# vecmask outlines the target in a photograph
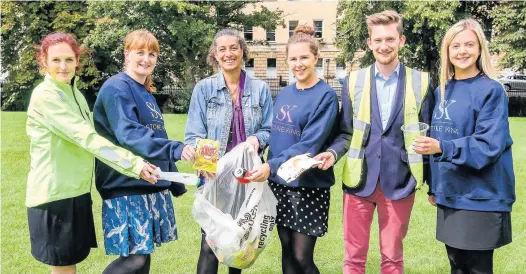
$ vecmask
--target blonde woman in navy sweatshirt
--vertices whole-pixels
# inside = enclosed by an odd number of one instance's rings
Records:
[[[480,25],[474,19],[466,19],[455,24],[447,32],[442,42],[440,86],[435,92],[435,97],[440,99],[435,106],[430,131],[430,137],[419,137],[414,144],[416,153],[431,155],[430,164],[432,174],[429,201],[438,208],[436,238],[445,244],[451,267],[451,273],[493,273],[493,250],[511,242],[511,219],[510,214],[515,198],[515,181],[513,167],[511,146],[513,142],[510,136],[508,117],[508,100],[502,85],[492,78],[492,71],[485,37]]]
[[[279,167],[286,161],[294,156],[309,153],[313,156],[323,151],[338,113],[338,101],[334,90],[316,75],[315,65],[318,60],[318,43],[312,36],[314,32],[311,27],[299,25],[294,31],[294,35],[290,37],[286,49],[288,66],[296,78],[296,82],[284,88],[277,96],[274,103],[274,113],[269,145],[268,162],[256,168],[249,179],[253,181],[263,181],[268,178],[269,184],[278,200],[277,228],[282,248],[282,270],[283,274],[296,273],[320,273],[313,259],[313,254],[316,240],[327,232],[330,194],[330,188],[335,182],[332,168],[325,170],[315,168],[306,171],[298,178],[288,184],[276,174]]]

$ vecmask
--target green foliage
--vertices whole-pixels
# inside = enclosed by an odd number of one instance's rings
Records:
[[[71,32],[89,51],[89,58],[83,58],[84,68],[81,75],[82,82],[78,86],[86,95],[88,102],[94,103],[95,93],[106,79],[122,70],[123,66],[123,38],[131,31],[138,29],[146,29],[152,32],[160,42],[161,55],[153,76],[154,83],[159,90],[166,86],[177,86],[190,93],[196,81],[213,72],[206,62],[209,47],[215,32],[224,27],[240,28],[245,25],[259,26],[268,30],[275,29],[278,24],[283,25],[282,11],[271,11],[263,7],[249,15],[242,12],[247,4],[253,4],[259,1],[194,1],[190,2],[168,1],[89,1],[67,2],[44,1],[40,2],[13,2],[1,1],[2,27],[2,66],[1,74],[9,73],[3,85],[2,102],[2,110],[22,110],[26,108],[32,90],[40,77],[34,56],[35,52],[32,46],[37,44],[47,34],[56,31]],[[172,98],[172,102],[178,110],[186,109],[189,102],[189,94],[177,94],[178,99]]]
[[[518,1],[507,1],[500,4],[498,8],[492,11],[491,14],[494,18],[494,22],[496,30],[496,36],[491,46],[491,49],[500,53],[504,53],[504,56],[501,62],[504,67],[526,70],[526,2]]]
[[[38,71],[38,66],[35,58],[36,50],[34,46],[39,44],[40,40],[47,34],[60,31],[72,33],[75,38],[81,38],[87,35],[92,22],[86,15],[87,7],[85,1],[68,2],[42,1],[38,2],[15,2],[1,1],[1,34],[2,44],[1,48],[2,60],[1,75],[7,76],[2,85],[2,110],[21,110],[27,107],[32,89],[37,85],[41,77]],[[94,67],[89,62],[89,58],[84,58],[84,73],[89,75],[94,73]],[[79,87],[84,90],[90,83],[80,82]]]
[[[342,60],[354,60],[365,66],[374,62],[373,54],[368,48],[366,42],[368,35],[367,27],[365,21],[365,16],[389,9],[397,11],[402,17],[404,25],[404,34],[407,38],[405,44],[400,53],[401,60],[409,66],[431,72],[436,84],[438,77],[440,42],[447,29],[456,22],[467,17],[472,17],[478,20],[491,31],[492,18],[488,13],[499,4],[495,1],[489,1],[483,2],[479,1],[465,2],[454,0],[446,1],[344,1],[340,1],[338,7],[338,13],[343,18],[337,24],[338,32],[337,46],[343,51]],[[366,50],[365,56],[355,60],[355,51]]]
[[[171,98],[171,102],[177,112],[186,111],[189,103],[191,91],[197,80],[212,73],[212,69],[206,62],[208,51],[214,35],[219,29],[227,27],[238,28],[244,25],[260,26],[269,29],[275,29],[277,24],[281,22],[281,11],[273,12],[265,8],[250,14],[245,14],[241,11],[248,3],[243,1],[221,2],[212,1],[208,2],[161,2],[153,1],[147,2],[137,1],[135,2],[90,2],[88,10],[91,17],[97,17],[95,27],[85,41],[88,46],[96,52],[95,63],[99,71],[103,72],[101,81],[121,70],[123,66],[123,39],[128,32],[138,29],[147,29],[155,35],[161,46],[161,52],[158,64],[154,72],[154,82],[157,89],[161,89],[165,86],[176,86],[182,90],[181,94],[176,94]]]

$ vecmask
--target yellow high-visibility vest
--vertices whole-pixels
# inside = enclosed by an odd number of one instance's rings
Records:
[[[351,188],[355,188],[365,183],[367,176],[363,161],[365,153],[366,144],[363,140],[367,140],[370,133],[371,123],[371,102],[370,98],[371,90],[371,66],[357,71],[351,71],[348,80],[348,86],[349,96],[353,110],[353,133],[349,150],[344,166],[343,175],[343,182],[346,187]],[[404,115],[404,125],[417,124],[419,121],[418,115],[422,104],[428,90],[429,80],[429,73],[418,71],[405,66]],[[404,133],[405,150],[407,151],[409,167],[412,174],[416,181],[416,189],[419,189],[423,183],[423,157],[412,150],[412,139]]]

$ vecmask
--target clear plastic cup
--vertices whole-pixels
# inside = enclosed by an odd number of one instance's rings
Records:
[[[404,137],[406,142],[409,142],[407,143],[412,145],[411,146],[414,150],[414,143],[417,136],[426,136],[428,131],[429,127],[430,126],[425,123],[420,122],[415,124],[404,125],[400,128],[404,133]]]

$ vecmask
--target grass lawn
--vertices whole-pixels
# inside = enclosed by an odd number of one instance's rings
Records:
[[[38,262],[31,256],[26,214],[26,209],[24,205],[27,173],[29,166],[29,141],[25,133],[25,113],[1,112],[1,267],[2,273],[49,273],[49,268]],[[427,203],[426,189],[418,192],[412,215],[408,236],[405,241],[405,265],[406,273],[449,273],[449,266],[444,246],[435,239],[435,208]],[[513,148],[517,198],[512,215],[513,225],[513,243],[498,250],[495,255],[495,273],[526,273],[526,264],[523,259],[526,252],[526,213],[524,200],[526,188],[523,184],[526,180],[526,118],[510,118],[512,136],[515,142]],[[200,228],[192,219],[193,188],[188,193],[175,201],[179,240],[164,245],[153,253],[151,273],[195,273],[200,244]],[[330,214],[329,233],[318,241],[315,253],[315,260],[321,273],[341,273],[343,256],[342,217],[342,192],[339,182],[332,190]],[[93,205],[99,248],[92,251],[88,259],[78,265],[78,273],[101,273],[108,264],[117,257],[105,256],[102,238],[101,221],[101,200],[97,191],[93,189],[94,206]],[[253,266],[243,273],[281,273],[281,251],[277,233],[274,231],[273,241],[261,255]],[[379,273],[380,257],[378,239],[378,226],[375,218],[372,229],[367,273]],[[169,136],[176,140],[182,140],[186,121],[186,115],[165,115],[165,121]],[[190,166],[185,164],[177,164],[181,171],[191,172]],[[336,170],[339,179],[342,169],[339,163]],[[227,273],[225,266],[220,266],[220,273]]]

